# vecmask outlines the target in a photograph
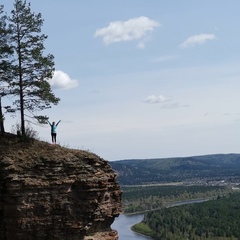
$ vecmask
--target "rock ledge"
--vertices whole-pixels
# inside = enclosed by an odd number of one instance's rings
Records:
[[[1,239],[10,240],[102,240],[115,240],[119,238],[117,232],[110,227],[114,220],[121,212],[121,193],[116,174],[111,168],[107,162],[94,154],[84,151],[68,149],[57,145],[53,146],[47,143],[35,140],[30,143],[26,143],[19,141],[16,136],[10,135],[0,139],[0,233]]]

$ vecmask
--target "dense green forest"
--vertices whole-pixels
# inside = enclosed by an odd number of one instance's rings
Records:
[[[228,239],[236,240],[240,240],[240,208],[239,202],[240,194],[232,190],[232,186],[238,187],[240,180],[240,154],[219,154],[215,155],[211,155],[181,158],[155,159],[151,159],[141,160],[137,159],[109,162],[113,169],[117,172],[122,191],[122,201],[125,214],[129,214],[141,212],[145,212],[145,216],[144,221],[133,226],[134,231],[147,235],[156,240],[200,240],[209,239],[224,240]],[[204,200],[208,200],[203,202],[178,206],[174,206],[176,203],[193,199]]]
[[[224,197],[219,197],[215,200],[210,200],[206,202],[179,206],[175,207],[166,208],[156,211],[150,212],[146,214],[142,223],[133,226],[133,230],[149,235],[152,238],[156,240],[195,240],[214,239],[223,240],[227,239],[238,240],[240,239],[240,204],[239,206],[240,192],[234,193]]]
[[[194,179],[198,179],[219,180],[227,178],[231,181],[233,181],[240,178],[240,154],[218,154],[214,155],[198,156],[192,157],[176,158],[154,159],[145,159],[140,160],[138,159],[114,161],[109,163],[112,167],[118,174],[118,178],[120,185],[132,185],[156,183],[177,182],[189,181]]]
[[[194,199],[208,199],[226,195],[233,191],[229,187],[217,186],[144,186],[142,187],[122,187],[122,198],[124,213],[126,214],[139,212],[143,212],[152,210],[157,209],[171,205],[172,202],[182,201]]]

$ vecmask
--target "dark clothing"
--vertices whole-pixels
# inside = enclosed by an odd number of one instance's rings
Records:
[[[52,142],[55,143],[56,143],[56,138],[57,134],[55,133],[51,133],[52,138]]]

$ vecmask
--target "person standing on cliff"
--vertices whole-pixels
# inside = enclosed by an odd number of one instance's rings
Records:
[[[49,125],[51,126],[51,130],[52,144],[56,144],[56,140],[57,132],[56,131],[57,127],[61,120],[59,120],[56,125],[54,121],[53,120],[52,125],[48,120]]]

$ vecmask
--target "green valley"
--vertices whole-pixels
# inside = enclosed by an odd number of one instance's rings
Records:
[[[220,240],[240,240],[240,231],[237,226],[240,226],[240,208],[238,203],[240,196],[239,188],[240,184],[240,154],[217,154],[211,155],[178,158],[150,159],[142,159],[122,160],[109,163],[117,173],[122,192],[122,197],[123,209],[125,214],[145,213],[144,220],[131,228],[135,231],[149,236],[155,240],[203,240],[207,239]],[[189,201],[192,203],[196,200],[195,204],[184,204]]]

